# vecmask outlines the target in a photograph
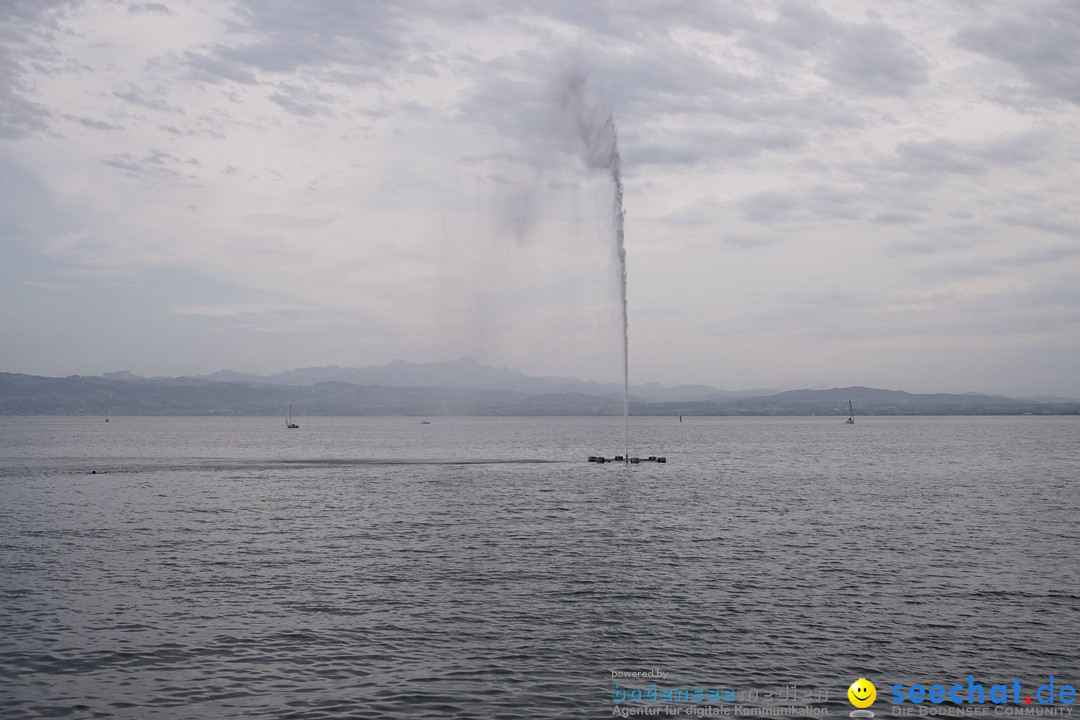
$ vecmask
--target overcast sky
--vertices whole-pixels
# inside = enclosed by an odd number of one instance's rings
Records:
[[[611,182],[573,141],[578,115],[614,118],[622,160],[630,327],[630,382],[705,383],[728,389],[865,385],[913,391],[1080,395],[1080,4],[1072,0],[717,0],[712,2],[466,1],[426,2],[166,0],[162,2],[3,0],[0,20],[0,370],[46,375],[91,374],[126,369],[145,375],[201,374],[224,368],[265,373],[305,366],[429,362],[462,357],[533,373],[620,380],[621,337]],[[585,107],[567,107],[566,90],[577,82]]]

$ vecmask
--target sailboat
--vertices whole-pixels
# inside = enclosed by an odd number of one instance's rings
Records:
[[[298,429],[299,425],[293,422],[292,417],[292,406],[290,403],[288,414],[286,420],[286,428],[291,429]]]
[[[853,414],[853,410],[850,398],[849,401],[849,416],[845,423],[848,424],[854,424],[855,422]]]

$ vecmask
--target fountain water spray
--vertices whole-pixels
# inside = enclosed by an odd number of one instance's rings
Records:
[[[588,92],[585,73],[569,72],[558,85],[555,105],[557,109],[556,124],[549,138],[556,146],[543,148],[551,152],[537,162],[537,168],[541,168],[549,162],[552,155],[562,154],[580,160],[589,174],[608,179],[613,197],[610,212],[612,240],[611,245],[613,265],[616,272],[622,323],[622,351],[624,434],[624,454],[612,459],[634,465],[645,460],[663,463],[667,459],[662,457],[632,458],[629,453],[629,333],[625,239],[625,213],[623,205],[624,190],[621,172],[621,164],[616,127],[610,109]],[[522,232],[532,217],[531,207],[525,206],[518,216],[518,233]],[[589,461],[602,463],[610,460],[601,456],[591,456]]]
[[[617,130],[610,111],[587,96],[584,74],[576,73],[567,77],[563,85],[562,108],[575,123],[577,132],[573,141],[581,144],[569,150],[580,152],[588,170],[610,174],[613,190],[612,221],[614,236],[613,250],[621,304],[623,355],[624,462],[629,463],[629,341],[626,256],[624,238],[625,211],[623,205],[623,184],[621,174],[621,161],[617,139]]]
[[[629,341],[626,257],[624,238],[624,229],[625,211],[623,207],[623,187],[621,175],[621,160],[618,149],[616,128],[609,118],[612,130],[612,164],[611,175],[615,186],[614,213],[620,291],[623,333],[623,368],[624,390],[624,431],[625,457],[627,464],[630,460],[629,449]]]

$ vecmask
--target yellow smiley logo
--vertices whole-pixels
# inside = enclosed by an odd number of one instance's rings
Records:
[[[850,702],[857,708],[865,708],[873,704],[876,698],[876,688],[872,683],[864,678],[860,678],[849,687],[847,694]]]

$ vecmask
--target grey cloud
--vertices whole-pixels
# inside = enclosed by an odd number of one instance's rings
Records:
[[[642,145],[634,143],[627,151],[621,153],[628,165],[639,168],[648,165],[694,165],[702,162],[703,157],[699,148],[688,146],[677,147],[669,145]]]
[[[842,186],[817,185],[809,187],[806,193],[806,203],[814,217],[830,220],[854,220],[863,218],[866,213],[866,192],[861,187],[857,190]]]
[[[662,223],[683,226],[693,228],[697,227],[705,228],[714,223],[720,218],[728,216],[731,212],[728,204],[714,198],[706,198],[662,214],[654,218]]]
[[[862,110],[831,93],[813,90],[804,94],[796,93],[767,81],[757,81],[748,77],[746,89],[736,92],[713,91],[707,84],[701,102],[687,103],[688,98],[674,98],[696,122],[713,124],[729,120],[750,125],[758,129],[770,127],[781,128],[802,133],[809,126],[827,129],[859,129],[867,124]],[[648,103],[643,103],[642,108],[648,112]]]
[[[0,138],[17,139],[33,132],[47,128],[51,114],[45,106],[27,100],[20,95],[20,88],[4,58],[0,57]]]
[[[238,5],[239,17],[232,26],[239,36],[249,36],[256,39],[232,44],[217,44],[201,53],[189,53],[187,61],[196,72],[206,72],[245,83],[254,83],[258,73],[291,73],[302,69],[318,72],[333,72],[336,81],[378,82],[399,64],[415,59],[411,54],[419,48],[406,40],[410,27],[406,4],[390,4],[343,1],[313,3],[301,3],[284,0],[249,0]]]
[[[256,75],[243,64],[222,56],[228,53],[216,52],[209,53],[189,51],[185,55],[185,59],[193,77],[210,82],[220,82],[224,80],[230,80],[242,84],[253,85],[258,83]]]
[[[940,227],[953,234],[984,232],[982,222],[990,220],[980,215],[990,202],[1000,211],[1030,203],[1013,191],[1001,197],[992,196],[1001,181],[1009,185],[1034,183],[1038,186],[1055,173],[1055,165],[1060,165],[1061,141],[1053,139],[1052,130],[1007,135],[978,141],[937,138],[899,143],[890,153],[845,162],[830,169],[837,171],[853,185],[860,187],[872,215],[877,214],[879,223],[895,218],[888,213],[913,213],[929,218],[936,212],[960,221]],[[949,185],[966,188],[961,195],[942,191]]]
[[[898,211],[884,211],[875,215],[872,219],[873,222],[886,225],[903,225],[918,222],[922,217],[914,213]]]
[[[168,125],[159,125],[158,129],[166,133],[175,137],[183,137],[206,136],[218,139],[225,139],[226,135],[219,131],[208,127],[204,127],[200,129],[183,128],[170,124]]]
[[[546,0],[539,2],[497,4],[482,2],[416,5],[425,14],[440,23],[498,23],[526,30],[533,35],[552,27],[570,28],[578,33],[582,31],[597,35],[596,44],[603,47],[612,47],[618,42],[638,43],[649,35],[664,36],[679,28],[691,28],[698,31],[727,36],[751,26],[756,22],[753,9],[744,0],[720,0],[704,3],[693,0],[641,0],[632,3],[584,2],[577,0]]]
[[[841,187],[819,185],[810,187],[799,193],[771,191],[759,192],[743,197],[738,203],[742,210],[744,219],[750,222],[768,224],[816,219],[829,221],[862,219],[867,213],[865,191]]]
[[[1080,248],[1074,244],[1057,244],[1049,247],[1034,247],[1028,248],[1014,255],[1008,265],[1009,266],[1035,264],[1058,263],[1062,261],[1080,257]]]
[[[174,13],[165,5],[161,3],[136,3],[128,6],[128,14],[143,14],[147,13],[154,14],[163,14],[170,15]]]
[[[800,0],[786,0],[779,3],[777,19],[769,25],[769,33],[762,39],[765,41],[776,40],[792,48],[802,51],[813,49],[823,42],[827,42],[841,32],[843,26],[838,20],[813,4]]]
[[[755,156],[765,151],[785,152],[799,150],[807,145],[807,134],[804,130],[782,127],[773,129],[763,125],[743,132],[731,131],[721,127],[706,129],[688,133],[690,144],[701,154],[707,157],[728,158]]]
[[[340,219],[340,214],[332,213],[316,216],[308,216],[286,213],[261,213],[245,216],[245,220],[254,228],[266,232],[273,232],[287,230],[293,230],[303,232],[307,232],[328,227]]]
[[[939,254],[969,247],[971,243],[967,240],[954,238],[940,233],[934,233],[928,236],[910,237],[906,239],[888,244],[885,249],[885,254],[897,256],[902,255],[932,255]]]
[[[179,174],[169,166],[182,162],[180,158],[160,150],[152,150],[144,156],[137,158],[129,153],[122,153],[113,155],[101,162],[106,165],[121,170],[130,175],[162,179],[177,178]]]
[[[730,105],[736,112],[747,99],[782,91],[782,86],[772,79],[755,77],[739,72],[735,72],[714,61],[674,44],[668,36],[639,39],[637,52],[630,54],[614,53],[609,56],[603,53],[589,59],[597,77],[601,77],[612,85],[619,101],[630,113],[642,108],[654,108],[659,104],[670,104],[672,114],[727,113]]]
[[[312,116],[332,114],[331,105],[333,98],[326,94],[315,91],[308,88],[287,84],[278,85],[278,91],[270,95],[269,99],[290,113],[303,116]]]
[[[62,12],[63,8],[72,3],[65,0],[8,0],[0,4],[0,138],[17,139],[33,132],[46,129],[52,116],[45,106],[27,99],[23,78],[26,71],[25,63],[47,57],[50,52],[45,49],[56,28],[54,14]]]
[[[183,109],[178,107],[173,106],[168,103],[149,94],[145,91],[134,88],[123,92],[113,92],[115,96],[131,104],[144,107],[151,109],[179,113],[183,113]]]
[[[969,175],[981,174],[987,171],[987,162],[973,143],[941,138],[923,142],[912,141],[901,143],[897,148],[896,154],[905,171],[921,173],[951,173]]]
[[[873,96],[904,96],[911,88],[928,82],[928,62],[907,41],[903,34],[877,20],[863,24],[845,23],[816,6],[803,0],[787,0],[778,4],[778,15],[775,21],[764,23],[759,31],[747,37],[745,43],[762,53],[787,64],[801,63],[811,57],[823,58],[811,68],[822,77],[838,86]]]
[[[898,145],[894,157],[885,163],[893,170],[923,174],[934,174],[941,173],[967,175],[981,175],[996,167],[1015,168],[1035,163],[1052,157],[1055,145],[1043,134],[1033,132],[1006,135],[984,141],[960,141],[947,138],[937,138],[925,141],[908,141]]]
[[[1060,243],[1049,246],[1030,244],[1000,253],[969,253],[957,259],[928,265],[923,271],[927,277],[939,279],[951,279],[965,277],[988,277],[1014,273],[1016,268],[1027,266],[1054,265],[1080,257],[1080,248],[1074,244],[1065,244]]]
[[[764,191],[746,197],[739,203],[742,207],[744,219],[751,222],[769,224],[794,220],[804,216],[805,210],[803,202],[797,197],[791,194],[774,191]]]
[[[1008,63],[1017,68],[1039,93],[1080,104],[1080,5],[1072,0],[1029,0],[1025,2],[1004,5],[1007,11],[982,24],[965,28],[956,34],[954,41],[959,46]]]
[[[1075,219],[1065,219],[1057,213],[1043,209],[1039,211],[1030,211],[1010,213],[1000,217],[1001,221],[1013,226],[1033,229],[1067,238],[1080,240],[1080,223]]]
[[[943,230],[956,237],[967,239],[976,239],[985,236],[989,230],[986,225],[976,222],[968,222],[945,226]]]
[[[993,165],[1013,167],[1035,163],[1055,157],[1057,141],[1044,130],[1003,135],[983,142],[974,151]]]
[[[671,138],[664,144],[643,144],[639,141],[628,143],[628,148],[623,154],[629,166],[680,164],[691,165],[730,159],[755,157],[766,151],[794,151],[805,147],[807,140],[806,133],[790,130],[756,130],[743,133],[737,133],[720,129],[712,132],[693,133],[687,138],[678,140]]]
[[[775,236],[763,235],[728,234],[722,240],[727,244],[743,250],[751,250],[773,246],[779,243],[780,239]]]
[[[928,79],[927,62],[907,44],[903,36],[897,31],[878,23],[867,24],[847,26],[831,49],[828,60],[818,68],[822,76],[837,84],[866,94],[879,96],[904,95],[913,87],[926,83]]]
[[[107,131],[112,131],[121,129],[120,126],[110,123],[104,121],[96,120],[92,118],[81,117],[76,120],[83,126],[93,129]]]

